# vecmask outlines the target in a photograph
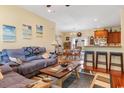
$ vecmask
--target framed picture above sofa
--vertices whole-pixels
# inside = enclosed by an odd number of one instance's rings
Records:
[[[42,37],[43,33],[43,26],[41,25],[36,25],[36,36],[38,37]]]
[[[32,36],[32,26],[25,24],[23,24],[22,27],[23,32],[22,32],[24,40],[25,39],[30,39]]]
[[[14,26],[6,25],[2,25],[2,38],[1,36],[2,41],[16,41],[16,27]]]

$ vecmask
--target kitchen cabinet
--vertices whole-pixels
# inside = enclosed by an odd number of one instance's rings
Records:
[[[105,30],[96,30],[94,33],[94,37],[97,38],[107,38],[108,36],[108,30],[104,29]]]
[[[117,44],[121,43],[121,32],[109,32],[108,35],[108,41],[107,39],[108,43],[109,44]]]

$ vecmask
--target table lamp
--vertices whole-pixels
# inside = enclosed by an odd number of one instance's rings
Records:
[[[4,79],[3,78],[3,76],[0,69],[0,80]]]
[[[56,54],[56,49],[58,44],[56,43],[58,42],[54,41],[50,44],[55,47],[55,52]]]

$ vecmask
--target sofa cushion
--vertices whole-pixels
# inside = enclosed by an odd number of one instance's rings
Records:
[[[26,61],[29,62],[33,60],[43,59],[43,57],[41,56],[30,56],[32,57],[28,57],[27,56]]]
[[[7,63],[10,67],[13,67],[21,65],[19,64],[11,61]]]
[[[9,57],[17,58],[23,56],[24,58],[24,50],[22,49],[6,49],[6,51]]]
[[[8,73],[12,71],[12,68],[7,64],[1,66],[0,67],[2,74],[4,74]]]
[[[39,49],[41,53],[42,54],[46,52],[46,48],[44,47],[40,47]]]
[[[6,52],[8,56],[8,59],[10,57],[22,59],[20,60],[25,61],[26,57],[25,59],[24,50],[22,49],[6,49]],[[10,59],[9,60],[10,62]]]
[[[25,62],[18,67],[18,73],[23,74],[21,75],[25,75],[31,73],[35,71],[39,71],[38,70],[45,67],[46,65],[46,64],[45,60],[41,59],[43,60],[40,59],[38,60],[34,60],[29,62]]]
[[[28,79],[22,76],[17,73],[12,71],[13,72],[10,72],[6,74],[4,74],[4,79],[0,80],[0,87],[3,88],[24,88],[29,84],[35,82],[35,81]]]
[[[48,58],[50,59],[45,59],[46,61],[46,66],[49,66],[57,63],[57,59],[55,58]]]
[[[2,64],[6,64],[6,63],[10,62],[10,61],[9,57],[18,58],[22,59],[21,58],[25,59],[25,57],[23,49],[5,49],[3,50],[2,51]]]

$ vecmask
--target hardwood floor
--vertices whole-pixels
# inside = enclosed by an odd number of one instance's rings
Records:
[[[97,69],[94,68],[94,69],[91,67],[90,66],[84,67],[83,64],[84,63],[82,59],[82,61],[76,61],[79,62],[82,64],[82,67],[80,68],[93,71],[98,72],[109,73],[111,77],[111,87],[114,88],[124,88],[124,71],[122,74],[121,71],[117,71],[113,70],[109,71],[106,71],[106,69],[99,68]]]
[[[101,68],[95,69],[96,68],[93,69],[92,67],[88,66],[86,67],[84,67],[84,69],[93,71],[98,72],[109,73],[111,77],[111,87],[114,88],[124,88],[124,73],[120,73],[122,72],[120,71],[111,70],[110,72],[106,72],[106,70]]]

